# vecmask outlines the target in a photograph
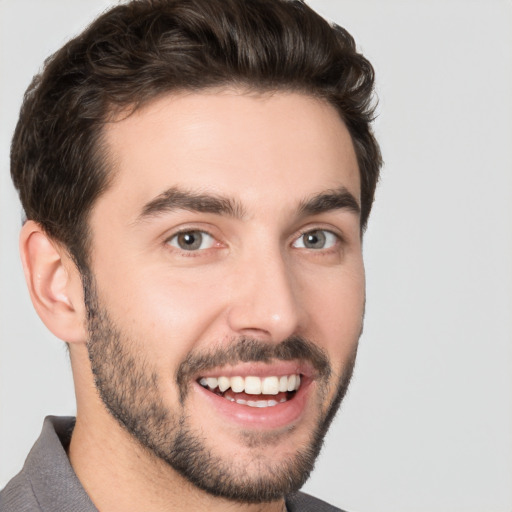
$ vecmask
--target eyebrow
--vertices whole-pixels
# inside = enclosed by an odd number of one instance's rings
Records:
[[[337,189],[330,190],[317,194],[306,200],[302,201],[299,207],[299,213],[305,215],[317,215],[328,211],[344,209],[360,215],[360,207],[358,202],[354,196],[343,186]]]
[[[137,222],[166,213],[178,210],[184,210],[230,216],[237,219],[242,219],[246,214],[243,205],[234,199],[209,193],[205,194],[183,190],[176,187],[171,187],[144,205],[141,214],[137,217]],[[345,209],[360,215],[360,207],[356,199],[343,185],[338,189],[330,190],[317,194],[299,203],[298,211],[299,215],[317,215],[328,211]]]
[[[207,194],[193,192],[180,189],[177,187],[172,187],[145,204],[140,215],[138,216],[137,221],[141,221],[165,213],[172,212],[178,210],[186,210],[204,213],[222,214],[239,219],[245,217],[245,211],[242,205],[234,199],[209,193]]]

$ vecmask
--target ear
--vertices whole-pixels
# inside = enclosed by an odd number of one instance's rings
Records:
[[[38,223],[29,220],[23,225],[20,236],[20,252],[25,275],[32,302],[38,314],[49,330],[59,338],[69,343],[85,343],[87,339],[83,290],[79,271],[63,246],[51,239]]]

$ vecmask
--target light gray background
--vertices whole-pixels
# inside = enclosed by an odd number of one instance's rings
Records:
[[[365,242],[368,296],[366,324],[352,388],[332,429],[315,472],[305,489],[352,512],[499,512],[512,510],[512,30],[512,2],[503,0],[311,0],[313,6],[348,29],[376,67],[380,102],[377,130],[386,163]],[[46,414],[74,414],[73,387],[64,344],[50,336],[31,308],[17,254],[20,208],[8,175],[8,150],[23,92],[45,58],[112,2],[103,0],[0,0],[0,406],[0,488],[20,468]]]

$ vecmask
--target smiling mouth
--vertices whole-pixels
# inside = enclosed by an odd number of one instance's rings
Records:
[[[299,389],[301,385],[301,374],[292,374],[281,376],[269,376],[261,378],[256,376],[250,376],[244,377],[240,376],[226,377],[228,376],[210,377],[201,377],[197,382],[205,389],[232,402],[245,406],[260,408],[273,407],[291,400]]]

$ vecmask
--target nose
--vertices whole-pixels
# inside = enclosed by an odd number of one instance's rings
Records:
[[[299,287],[291,267],[283,257],[280,251],[276,250],[254,257],[246,258],[234,272],[233,294],[228,313],[229,326],[236,334],[253,337],[264,340],[279,342],[294,334],[299,334],[304,317],[299,298]]]

